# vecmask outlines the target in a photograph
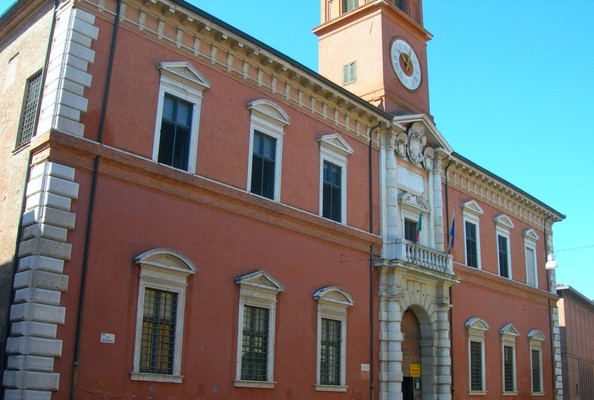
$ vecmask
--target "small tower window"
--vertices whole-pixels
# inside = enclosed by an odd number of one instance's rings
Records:
[[[343,4],[342,10],[343,8],[343,13],[346,13],[358,7],[359,5],[359,0],[343,0]]]
[[[352,83],[356,81],[356,62],[352,62],[343,66],[343,84],[347,84]]]

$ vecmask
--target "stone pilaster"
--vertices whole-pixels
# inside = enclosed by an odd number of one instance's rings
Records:
[[[400,217],[398,201],[398,173],[397,158],[395,152],[395,142],[396,138],[395,136],[387,140],[386,149],[386,211],[387,209],[386,222],[387,230],[384,235],[383,257],[387,259],[394,259],[396,256],[395,243],[401,229],[398,225],[401,220]]]
[[[380,330],[379,334],[380,344],[380,352],[379,359],[380,363],[379,380],[379,396],[380,400],[402,400],[402,392],[401,387],[403,379],[402,363],[403,359],[402,347],[403,335],[401,329],[402,313],[400,307],[401,289],[399,283],[399,278],[391,271],[384,269],[380,272],[381,276],[380,280],[382,283],[380,290]]]
[[[437,151],[435,155],[433,169],[430,178],[432,182],[432,187],[433,193],[431,206],[433,211],[434,234],[435,244],[435,250],[442,251],[446,251],[446,241],[444,237],[444,225],[443,214],[444,216],[443,206],[444,202],[443,197],[443,191],[441,171],[443,162],[443,152]]]
[[[6,390],[5,399],[50,400],[52,391],[59,390],[59,373],[54,372],[54,359],[62,356],[62,340],[57,339],[57,327],[64,324],[66,311],[60,304],[61,294],[68,289],[68,277],[64,272],[64,262],[71,259],[71,244],[67,242],[68,231],[74,229],[76,215],[70,211],[71,201],[77,198],[79,186],[74,180],[75,169],[51,162],[44,162],[33,167],[27,187],[26,211],[23,217],[23,234],[19,249],[19,262],[14,281],[15,297],[10,313],[11,331],[7,343],[7,368],[4,373],[4,386]]]
[[[451,367],[452,363],[451,352],[451,345],[449,317],[450,302],[449,299],[449,288],[445,286],[441,288],[442,293],[436,304],[437,320],[436,328],[437,344],[436,375],[436,390],[437,398],[441,400],[452,400],[451,389],[452,382],[451,373]]]

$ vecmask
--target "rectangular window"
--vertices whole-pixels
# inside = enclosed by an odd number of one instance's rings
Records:
[[[41,92],[42,73],[40,71],[27,80],[21,114],[19,129],[16,144],[16,148],[29,142],[36,132],[34,132],[37,120],[39,104]]]
[[[505,236],[498,235],[498,252],[499,268],[500,276],[507,278],[511,277],[510,276],[509,271],[509,267],[508,240]]]
[[[542,393],[542,378],[541,373],[542,375],[541,360],[541,351],[532,349],[531,352],[531,373],[532,393]]]
[[[177,307],[178,295],[177,293],[145,287],[144,307],[142,325],[142,330],[140,352],[140,372],[169,375],[173,373],[176,330]]]
[[[263,381],[267,381],[268,377],[269,314],[270,309],[245,305],[244,310],[242,345],[241,380]]]
[[[483,351],[482,342],[470,341],[470,376],[471,380],[470,385],[470,391],[483,391]]]
[[[409,241],[415,241],[417,232],[417,222],[412,220],[408,219],[405,218],[404,223],[404,231],[405,229],[404,235],[405,239]]]
[[[514,357],[514,348],[511,346],[503,346],[503,354],[504,360],[503,364],[504,370],[504,392],[515,392],[515,373],[514,368],[515,364]]]
[[[320,383],[323,385],[341,385],[341,363],[342,341],[342,322],[338,320],[334,320],[322,318],[321,335],[320,374]]]
[[[343,0],[343,13],[349,12],[355,8],[357,8],[359,4],[358,5],[359,1],[357,0]]]
[[[161,127],[158,155],[158,162],[164,164],[183,170],[188,170],[190,153],[191,126],[193,115],[193,104],[173,96],[169,94],[165,94],[163,104]]]
[[[526,266],[527,280],[527,284],[534,287],[537,287],[536,270],[535,253],[534,249],[527,247],[525,248],[526,256]]]
[[[350,63],[343,66],[343,84],[347,84],[355,82],[356,78],[356,65],[355,61]]]
[[[275,189],[275,171],[276,149],[276,139],[263,133],[258,131],[254,131],[253,140],[252,168],[251,177],[251,192],[270,199],[274,199]]]
[[[342,169],[341,167],[327,161],[323,161],[323,217],[339,222],[341,222],[342,216]]]
[[[478,268],[478,258],[477,235],[477,229],[476,225],[470,222],[466,221],[465,224],[465,230],[466,252],[466,264],[471,267]]]

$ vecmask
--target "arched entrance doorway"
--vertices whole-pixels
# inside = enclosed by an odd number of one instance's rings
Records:
[[[403,359],[403,377],[402,388],[403,400],[421,400],[421,367],[422,361],[421,354],[421,327],[418,319],[414,312],[409,308],[404,312],[401,325],[403,337],[402,347]]]

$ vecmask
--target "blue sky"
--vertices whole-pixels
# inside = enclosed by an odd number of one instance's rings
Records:
[[[428,46],[431,110],[439,130],[457,152],[519,187],[568,217],[554,226],[555,253],[558,262],[557,281],[573,287],[590,299],[594,298],[594,84],[594,0],[424,0],[424,25],[434,36]],[[246,1],[242,0],[192,0],[191,3],[264,42],[312,69],[317,71],[317,37],[310,32],[320,21],[320,0],[301,0],[296,8],[294,2],[273,0]],[[12,1],[0,0],[1,13]]]

